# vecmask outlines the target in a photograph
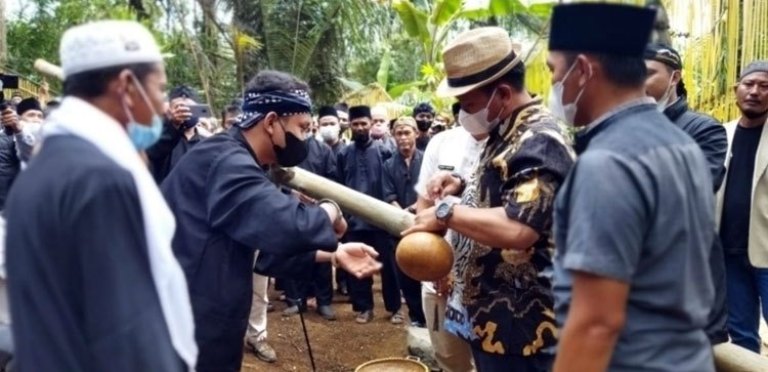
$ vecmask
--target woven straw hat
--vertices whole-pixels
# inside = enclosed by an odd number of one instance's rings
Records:
[[[483,27],[470,30],[461,34],[448,45],[443,51],[443,57],[446,73],[446,77],[437,88],[437,95],[445,97],[460,96],[474,89],[495,81],[521,62],[520,54],[521,46],[512,42],[506,30],[498,27]]]

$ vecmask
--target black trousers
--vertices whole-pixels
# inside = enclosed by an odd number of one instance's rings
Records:
[[[716,234],[713,245],[709,261],[713,283],[715,288],[715,297],[713,306],[708,318],[708,323],[704,330],[713,345],[723,343],[729,341],[727,326],[728,313],[726,303],[727,282],[726,284],[725,253],[719,235]]]
[[[337,269],[335,272],[335,280],[337,288],[340,288],[347,285],[347,281],[349,274],[345,271],[342,269]]]
[[[341,288],[343,286],[348,286],[347,282],[348,276],[349,278],[349,273],[342,269],[336,269],[335,272],[335,281],[337,288]],[[340,241],[340,242],[344,243],[348,242],[346,234]]]
[[[382,284],[382,293],[386,310],[391,313],[399,311],[401,307],[400,287],[398,281],[398,275],[395,261],[393,241],[389,234],[380,230],[373,231],[348,232],[346,239],[349,242],[360,242],[368,245],[374,248],[379,254],[378,260],[382,263],[382,268],[380,273]],[[360,312],[369,310],[373,310],[373,295],[372,290],[373,278],[358,279],[350,274],[347,279],[350,298],[355,312]]]
[[[426,324],[426,320],[422,303],[421,286],[421,282],[414,279],[408,276],[397,266],[399,285],[408,308],[408,314],[410,321]],[[393,243],[393,247],[397,248],[398,238]],[[397,250],[393,250],[394,253]]]
[[[332,272],[332,267],[331,263],[316,263],[313,267],[312,280],[287,280],[283,283],[285,290],[286,300],[291,304],[305,306],[307,298],[315,295],[318,306],[331,305],[333,295]],[[295,301],[301,299],[301,305]]]

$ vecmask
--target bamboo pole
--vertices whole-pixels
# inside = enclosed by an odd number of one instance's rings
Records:
[[[736,345],[729,343],[724,343],[714,346],[714,353],[715,365],[718,372],[755,372],[768,371],[768,358],[765,357]]]
[[[343,211],[360,218],[371,224],[383,229],[393,235],[399,237],[401,232],[413,225],[414,221],[414,216],[406,211],[392,205],[351,189],[298,167],[288,168],[273,167],[271,171],[273,179],[313,198],[320,199],[325,198],[330,199],[339,204]]]

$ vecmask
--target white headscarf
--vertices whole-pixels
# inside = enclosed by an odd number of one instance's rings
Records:
[[[66,134],[77,136],[93,144],[106,156],[131,173],[136,184],[141,206],[147,243],[151,271],[173,347],[192,371],[196,363],[198,350],[194,337],[194,322],[187,284],[182,270],[171,249],[171,243],[175,230],[175,220],[156,184],[125,131],[115,119],[85,101],[72,97],[65,97],[59,108],[51,114],[43,130],[43,142],[41,146],[45,146],[45,139],[52,136]]]

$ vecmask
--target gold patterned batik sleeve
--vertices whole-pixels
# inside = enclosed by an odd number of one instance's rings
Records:
[[[528,226],[540,233],[548,231],[552,223],[552,210],[556,192],[573,163],[571,153],[563,141],[556,136],[546,133],[538,133],[529,137],[522,143],[517,151],[508,156],[506,177],[503,181],[502,195],[507,216]]]

